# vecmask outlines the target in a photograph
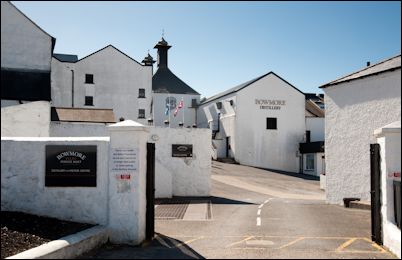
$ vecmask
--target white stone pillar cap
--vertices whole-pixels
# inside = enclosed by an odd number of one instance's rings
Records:
[[[396,121],[392,123],[384,126],[375,130],[374,133],[375,136],[378,137],[386,135],[384,134],[393,133],[400,133],[401,131],[401,121]]]
[[[149,127],[147,127],[139,123],[132,120],[127,120],[120,122],[110,125],[106,126],[109,131],[144,131],[149,132]]]

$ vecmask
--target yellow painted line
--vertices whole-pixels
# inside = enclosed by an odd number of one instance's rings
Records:
[[[296,238],[298,239],[294,240],[291,242],[285,245],[278,248],[278,249],[282,249],[290,246],[298,242],[299,241],[304,240],[302,239],[306,239],[303,237],[299,237],[301,238]]]
[[[371,240],[367,238],[362,238],[366,241],[369,242],[372,246],[378,250],[383,253],[388,251],[386,251],[386,250]]]
[[[182,245],[187,245],[193,242],[204,238],[204,236],[201,236],[199,237],[185,241],[185,242],[180,243],[175,246],[177,248],[184,246]]]
[[[234,246],[234,245],[242,243],[251,239],[255,237],[254,236],[250,236],[240,241],[236,242],[233,243],[225,247],[228,248]]]
[[[383,254],[388,252],[384,251],[386,252],[374,251],[361,251],[357,250],[351,251],[348,250],[344,251],[335,251],[336,253],[353,254]]]
[[[341,251],[352,244],[353,242],[357,240],[357,238],[353,238],[349,239],[349,240],[345,242],[336,249],[336,251]]]

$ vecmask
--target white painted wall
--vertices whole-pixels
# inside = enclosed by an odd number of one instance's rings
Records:
[[[40,29],[30,20],[7,1],[1,1],[1,68],[25,69],[50,71],[50,65],[52,53],[52,45],[51,36]]]
[[[369,144],[377,142],[372,132],[376,129],[392,122],[401,120],[401,69],[336,85],[324,89],[326,95],[325,138],[326,170],[327,184],[326,195],[328,203],[343,204],[343,198],[350,197],[358,197],[364,200],[370,200],[370,161]]]
[[[109,133],[106,127],[110,124],[98,123],[92,123],[70,122],[63,122],[52,121],[50,124],[50,137],[61,137],[65,136],[74,137],[79,137],[92,136],[90,137],[99,136],[109,136]]]
[[[306,131],[310,131],[310,141],[313,142],[320,141],[324,141],[325,139],[325,119],[323,116],[322,118],[318,117],[306,117]]]
[[[129,185],[127,190],[119,189],[121,182],[112,170],[112,162],[109,163],[109,174],[110,178],[109,185],[109,233],[111,242],[116,243],[126,243],[137,245],[145,239],[146,208],[146,142],[149,135],[149,128],[130,120],[126,120],[107,127],[110,132],[110,148],[128,148],[137,150],[137,170],[134,172],[126,172],[123,174],[131,174],[131,177],[127,184]]]
[[[231,148],[229,151],[229,157],[234,158],[236,149],[236,112],[237,106],[236,93],[232,93],[210,102],[202,104],[197,111],[198,115],[198,127],[203,128],[209,128],[212,130],[218,130],[218,123],[219,125],[219,131],[216,135],[213,141],[217,148],[217,158],[226,158],[226,137],[230,137],[229,140]],[[216,103],[218,102],[222,102],[222,108],[218,110]],[[232,99],[233,106],[229,104]],[[217,118],[220,112],[220,120]]]
[[[238,92],[237,96],[236,125],[236,143],[235,158],[240,164],[292,172],[299,172],[299,159],[296,155],[299,148],[299,143],[303,141],[303,137],[305,133],[305,96],[273,74],[268,75]],[[260,109],[259,105],[255,104],[255,99],[285,100],[286,104],[279,110]],[[266,117],[276,117],[278,130],[266,130]]]
[[[72,107],[73,101],[72,102],[73,83],[73,79],[75,76],[75,63],[61,62],[54,58],[52,58],[51,63],[51,101],[53,106],[60,107]],[[81,78],[77,80],[83,81]],[[78,88],[74,86],[74,90]],[[76,106],[79,104],[73,104]]]
[[[209,129],[187,128],[172,128],[152,127],[148,142],[155,143],[155,178],[156,196],[157,198],[177,196],[209,196],[211,188],[210,178],[211,168],[211,132]],[[193,157],[184,158],[172,157],[172,144],[193,144]]]
[[[165,126],[164,121],[169,119],[169,115],[165,115],[166,107],[166,99],[171,98],[176,98],[176,107],[183,97],[184,106],[177,114],[175,118],[174,114],[175,108],[172,108],[170,116],[170,127],[175,128],[179,127],[179,123],[183,121],[183,113],[184,115],[184,127],[191,126],[196,123],[196,108],[190,108],[192,103],[192,99],[196,99],[198,104],[200,100],[200,95],[177,94],[153,93],[153,106],[154,126]]]
[[[30,138],[24,137],[2,138],[1,139],[1,211],[19,211],[39,215],[80,222],[107,225],[108,181],[108,161],[109,137],[83,138],[64,137],[60,138],[42,137]],[[46,145],[97,145],[97,187],[45,187],[45,169],[46,165],[45,150]]]
[[[18,105],[2,107],[1,110],[1,136],[16,137],[16,136],[39,137],[44,137],[49,136],[50,114],[50,103],[46,101],[38,101],[34,102],[30,102],[25,104],[18,104]]]
[[[72,86],[71,82],[72,74],[71,70],[74,70],[74,107],[85,108],[112,108],[117,120],[121,117],[139,122],[143,124],[147,124],[147,120],[150,116],[150,106],[152,94],[152,67],[139,64],[116,49],[112,45],[107,47],[75,63],[65,63],[57,61],[53,58],[51,75],[52,81],[52,97],[53,105],[57,107],[71,107],[71,96]],[[85,84],[85,74],[94,74],[94,84]],[[93,96],[94,106],[85,106],[85,95]],[[138,119],[138,109],[145,109],[145,119]],[[139,88],[145,89],[145,98],[138,98],[139,94]]]
[[[383,232],[383,244],[401,259],[401,230],[396,226],[396,222],[394,216],[394,192],[393,183],[395,179],[401,181],[401,178],[395,178],[393,175],[401,172],[401,122],[399,121],[376,130],[374,133],[377,138],[377,141],[380,145],[381,167],[381,208]]]

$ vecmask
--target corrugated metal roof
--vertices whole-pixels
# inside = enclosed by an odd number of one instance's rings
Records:
[[[398,55],[373,65],[365,68],[353,73],[340,78],[320,86],[320,88],[324,88],[344,82],[345,82],[373,75],[384,72],[394,70],[401,67],[401,56],[400,54]]]
[[[52,107],[51,110],[51,121],[79,122],[105,123],[114,123],[116,122],[114,114],[112,109],[98,109],[76,108]]]
[[[186,94],[194,94],[199,95],[199,93],[197,92],[180,79],[166,67],[160,67],[154,75],[152,79],[152,88],[155,93],[165,93]]]
[[[59,54],[55,53],[54,52],[53,57],[62,62],[74,62],[78,61],[78,57],[77,55],[65,54]]]

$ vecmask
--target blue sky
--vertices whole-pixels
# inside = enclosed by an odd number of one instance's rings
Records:
[[[169,67],[180,78],[204,96],[208,97],[264,74],[273,71],[303,92],[323,93],[318,87],[327,82],[364,67],[367,61],[374,63],[401,53],[401,2],[234,2],[78,2],[12,2],[16,6],[42,28],[57,39],[55,53],[77,54],[81,58],[107,45],[112,44],[138,61],[142,60],[149,49],[152,56],[156,59],[156,50],[152,48],[160,40],[163,28],[165,32],[165,39],[173,46],[169,51]]]

